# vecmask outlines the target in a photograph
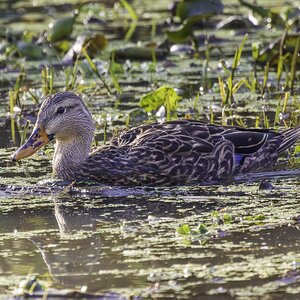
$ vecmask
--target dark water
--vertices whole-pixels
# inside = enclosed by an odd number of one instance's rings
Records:
[[[275,171],[238,178],[235,183],[225,186],[189,186],[166,188],[132,188],[101,186],[78,186],[70,187],[47,181],[50,177],[52,146],[19,164],[11,163],[9,157],[14,150],[10,127],[8,94],[19,73],[22,60],[11,57],[0,71],[0,295],[3,300],[26,291],[22,285],[27,278],[44,286],[48,294],[48,299],[74,298],[76,292],[99,299],[124,299],[128,298],[167,299],[300,299],[300,223],[299,162],[289,155],[281,159]],[[151,118],[137,106],[139,98],[146,92],[164,84],[172,85],[182,97],[177,112],[179,117],[192,117],[209,122],[235,124],[242,121],[246,126],[265,126],[264,109],[272,127],[279,99],[284,97],[283,91],[275,92],[276,80],[275,69],[269,72],[269,91],[263,98],[243,87],[235,97],[236,103],[222,108],[217,76],[224,73],[219,61],[225,58],[229,64],[246,30],[240,28],[216,30],[212,24],[226,17],[217,15],[215,22],[208,23],[206,30],[199,29],[200,40],[208,34],[216,37],[211,42],[209,68],[204,81],[204,65],[206,44],[200,45],[200,56],[193,57],[189,51],[179,52],[179,47],[162,60],[158,60],[155,71],[151,71],[151,61],[119,61],[125,66],[131,64],[125,73],[117,75],[123,95],[108,95],[96,78],[82,71],[78,76],[76,91],[81,92],[97,123],[96,139],[101,144],[106,133],[103,124],[107,123],[108,139],[114,131],[125,128],[128,117],[131,125],[139,124]],[[1,24],[8,30],[22,34],[25,25],[31,23],[31,32],[39,32],[47,27],[53,16],[65,16],[70,10],[69,4],[49,7],[42,1],[33,7],[29,1],[1,2]],[[162,41],[169,13],[166,6],[172,1],[164,1],[154,4],[147,1],[133,1],[132,5],[138,5],[141,16],[132,41],[148,41],[153,18],[157,24],[157,41]],[[113,3],[100,1],[105,10],[104,24],[90,22],[86,28],[107,34],[110,48],[124,45],[125,19],[110,16]],[[282,35],[282,28],[268,29],[263,26],[247,29],[249,34],[244,56],[237,73],[237,78],[248,77],[253,70],[251,63],[251,42],[261,40],[266,43]],[[46,60],[25,60],[26,85],[40,102],[43,97],[41,87],[41,67]],[[28,119],[33,123],[38,108],[26,91],[22,95],[24,110],[20,123],[24,125]],[[299,97],[297,93],[288,103],[286,111],[281,111],[286,123],[293,119],[299,107]],[[55,90],[64,90],[65,71],[58,66],[55,70]],[[246,15],[248,11],[233,2],[228,3],[228,14],[240,13]],[[92,3],[80,16],[80,22],[90,13],[99,18],[97,4]],[[181,225],[188,225],[193,232],[185,235],[177,233]],[[260,5],[280,7],[283,1],[263,1]],[[195,232],[199,224],[203,224],[206,233]],[[267,179],[266,189],[259,189],[262,179]],[[74,32],[83,32],[79,21]],[[5,30],[1,29],[1,44],[5,39]],[[261,67],[258,71],[261,81],[264,71]],[[51,57],[51,63],[59,63],[59,59]],[[194,102],[199,91],[200,99]],[[101,58],[99,64],[108,62]],[[11,19],[17,14],[20,19]]]

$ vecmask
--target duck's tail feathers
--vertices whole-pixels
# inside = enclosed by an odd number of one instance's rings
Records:
[[[300,137],[300,126],[297,127],[288,129],[282,132],[283,137],[283,141],[282,142],[277,150],[277,153],[280,154],[291,147]]]

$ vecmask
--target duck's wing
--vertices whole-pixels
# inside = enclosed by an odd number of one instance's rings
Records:
[[[300,137],[300,126],[297,127],[288,129],[280,133],[283,137],[283,139],[278,149],[277,150],[278,153],[280,154],[288,149],[294,144],[295,144]]]
[[[199,122],[185,121],[160,124],[153,124],[146,128],[138,128],[126,133],[119,138],[119,142],[101,149],[90,156],[85,166],[86,171],[91,177],[103,179],[107,181],[126,184],[131,183],[149,184],[153,183],[158,184],[170,184],[185,183],[193,181],[209,181],[219,179],[228,176],[232,173],[234,163],[232,143],[224,139],[215,137],[212,139],[207,125],[204,125]],[[127,142],[123,141],[126,134],[130,137]]]
[[[278,133],[271,130],[247,129],[237,127],[206,125],[198,121],[180,120],[161,124],[157,123],[140,126],[130,130],[113,139],[111,144],[93,153],[84,165],[85,173],[96,179],[117,184],[168,184],[189,183],[193,181],[207,181],[222,180],[238,173],[243,173],[268,167],[274,163],[280,153],[292,145],[299,137],[300,133],[299,129],[288,130],[282,133]]]
[[[280,154],[291,147],[300,137],[300,127],[296,128],[292,128],[281,132],[276,132],[272,130],[256,129],[248,129],[236,128],[233,130],[229,128],[223,132],[222,137],[232,142],[235,148],[236,173],[244,173],[269,167],[274,164]]]

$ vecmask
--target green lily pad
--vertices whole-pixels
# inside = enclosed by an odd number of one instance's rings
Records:
[[[204,234],[208,232],[208,231],[207,227],[203,224],[199,224],[196,229],[196,233],[199,234]]]
[[[223,3],[219,0],[211,0],[207,1],[199,0],[195,0],[191,1],[182,1],[178,3],[176,10],[176,15],[180,18],[183,23],[177,28],[172,28],[166,31],[167,36],[168,40],[174,43],[179,43],[183,42],[187,39],[193,37],[193,26],[198,23],[211,16],[220,13],[222,13],[223,9]]]
[[[196,16],[208,16],[218,14],[223,12],[224,7],[221,0],[188,0],[190,1],[185,0],[178,3],[176,10],[176,15],[183,21],[188,18]]]
[[[70,36],[73,30],[73,26],[75,21],[75,16],[70,16],[72,17],[68,17],[58,20],[52,24],[52,26],[50,29],[48,37],[49,42],[55,42],[61,40]]]
[[[25,57],[31,59],[40,59],[44,58],[45,54],[43,51],[42,47],[31,42],[29,42],[19,41],[17,44],[17,48],[20,54]]]
[[[274,24],[284,24],[284,22],[282,18],[279,13],[273,11],[262,6],[257,5],[253,5],[243,0],[238,0],[240,4],[252,10],[253,12],[254,13],[262,17],[263,18],[270,18]]]
[[[172,29],[166,31],[167,36],[168,40],[174,43],[181,43],[185,41],[187,39],[193,36],[193,25],[194,25],[198,22],[203,20],[206,16],[202,15],[200,16],[196,16],[190,17],[185,20],[182,25],[176,28],[172,28]]]
[[[175,110],[177,106],[177,101],[181,99],[181,97],[179,97],[174,89],[168,86],[163,86],[154,91],[149,93],[143,96],[140,100],[139,105],[147,112],[151,112],[155,110],[158,110],[161,106],[165,106],[169,108],[170,111]]]
[[[258,62],[264,64],[268,62],[272,66],[277,66],[277,65],[279,58],[280,51],[281,37],[268,45],[260,51],[258,56],[257,59]],[[292,56],[295,50],[296,44],[299,37],[299,34],[290,34],[285,37],[285,38],[283,46],[283,55],[287,61],[292,59]],[[298,62],[300,62],[300,58],[298,55]]]
[[[153,60],[153,54],[155,54],[156,59],[162,59],[167,55],[167,51],[162,49],[151,48],[134,46],[128,46],[130,47],[126,47],[114,50],[116,59],[128,59],[135,60],[133,59],[142,60]]]
[[[187,224],[185,224],[181,226],[176,229],[176,232],[181,235],[190,235],[191,231],[191,229],[189,225]]]
[[[94,57],[102,50],[107,46],[107,41],[106,37],[102,34],[95,34],[91,36],[78,36],[75,42],[66,54],[62,60],[65,63],[71,63],[76,60],[77,55],[81,53],[83,49],[84,48],[87,52],[88,55],[92,58]]]

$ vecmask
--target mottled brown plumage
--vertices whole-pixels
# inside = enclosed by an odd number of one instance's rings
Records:
[[[91,179],[105,183],[123,185],[166,185],[187,184],[199,182],[220,182],[229,180],[234,175],[262,169],[270,166],[275,163],[279,154],[290,147],[300,136],[300,128],[290,129],[279,133],[268,130],[247,129],[227,126],[208,125],[192,120],[180,120],[162,123],[146,124],[131,129],[113,138],[110,143],[93,151],[90,155],[89,151],[94,132],[94,126],[91,115],[80,98],[71,92],[65,92],[56,94],[45,100],[40,110],[34,132],[27,142],[13,155],[16,160],[30,155],[42,146],[41,135],[46,136],[47,143],[52,137],[56,138],[55,152],[53,160],[53,169],[55,174],[62,179]],[[26,151],[32,148],[34,149],[28,155]]]

